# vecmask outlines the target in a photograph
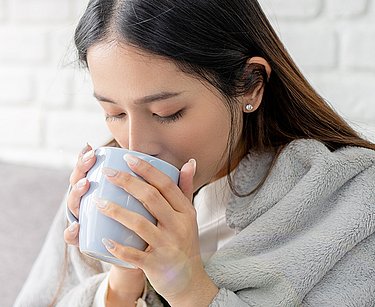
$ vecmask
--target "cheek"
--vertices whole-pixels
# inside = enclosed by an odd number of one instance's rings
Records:
[[[209,120],[197,122],[183,130],[186,132],[174,135],[175,141],[171,146],[174,157],[181,157],[182,161],[179,159],[183,164],[191,158],[197,159],[197,172],[194,179],[195,185],[200,186],[209,182],[223,168],[225,161],[225,154],[227,145],[229,130],[228,124],[225,124],[225,120],[221,120],[221,126],[215,118],[207,118]]]

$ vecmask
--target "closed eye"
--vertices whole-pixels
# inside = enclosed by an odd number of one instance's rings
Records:
[[[171,115],[167,116],[159,116],[159,115],[154,113],[153,115],[157,120],[158,121],[163,124],[166,123],[170,123],[175,122],[181,118],[182,118],[184,111],[183,109]],[[113,121],[122,120],[126,118],[126,113],[120,113],[116,115],[105,114],[105,120],[108,121]]]
[[[121,114],[113,115],[105,114],[105,120],[108,121],[114,121],[123,119],[126,115],[126,113],[119,113]]]
[[[156,114],[153,114],[153,116],[155,116],[160,123],[165,124],[163,123],[168,123],[175,122],[181,118],[182,118],[184,110],[181,110],[171,115],[167,116],[160,116]]]

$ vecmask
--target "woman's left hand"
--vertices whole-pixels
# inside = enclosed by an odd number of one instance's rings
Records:
[[[123,172],[105,172],[109,181],[123,189],[141,202],[145,207],[157,220],[156,226],[144,217],[106,200],[98,200],[98,208],[106,215],[116,220],[139,235],[149,245],[145,251],[141,251],[134,248],[125,246],[113,241],[106,241],[107,250],[118,258],[130,263],[143,270],[155,290],[161,295],[173,306],[208,306],[218,291],[216,286],[205,272],[200,255],[197,221],[195,209],[192,204],[193,188],[193,177],[195,173],[196,162],[192,159],[181,168],[180,174],[179,187],[166,175],[143,160],[126,154],[125,158],[131,170],[145,180],[145,181]]]

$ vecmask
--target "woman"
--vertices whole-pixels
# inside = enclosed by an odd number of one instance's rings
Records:
[[[72,224],[65,230],[64,237],[69,246],[64,245],[62,233],[66,226],[64,203],[54,222],[42,251],[17,301],[16,306],[136,306],[162,306],[313,306],[372,306],[375,302],[375,234],[375,146],[357,135],[324,101],[311,87],[288,55],[256,1],[242,0],[225,1],[139,0],[91,0],[76,30],[75,41],[81,63],[89,70],[97,99],[104,110],[107,123],[114,139],[109,144],[154,155],[173,164],[181,170],[179,186],[175,185],[148,164],[130,157],[125,161],[144,181],[110,170],[106,171],[107,179],[141,200],[159,222],[156,226],[106,200],[98,200],[98,208],[144,238],[150,246],[142,252],[104,239],[107,249],[117,257],[133,264],[138,269],[124,269],[93,260],[81,254],[77,248],[79,224]],[[91,146],[85,146],[70,177],[71,190],[67,196],[67,207],[78,217],[80,199],[90,187],[84,176],[96,161]]]

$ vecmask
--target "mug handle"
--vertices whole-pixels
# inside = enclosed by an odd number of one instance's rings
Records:
[[[66,204],[66,214],[67,220],[70,222],[68,223],[78,222],[76,223],[80,222],[78,220],[69,209],[67,203]],[[68,196],[71,190],[72,190],[72,186],[70,184],[69,189],[67,194]]]

